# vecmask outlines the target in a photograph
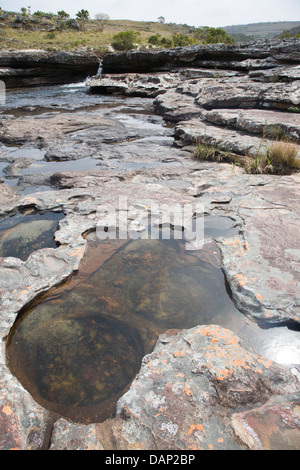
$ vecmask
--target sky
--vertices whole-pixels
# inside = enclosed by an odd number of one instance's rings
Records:
[[[300,21],[300,0],[181,0],[80,0],[0,0],[0,5],[3,10],[18,11],[23,7],[31,6],[31,12],[38,10],[55,13],[59,10],[64,10],[73,17],[81,8],[88,10],[92,19],[98,13],[106,13],[112,19],[126,19],[144,21],[155,21],[162,15],[167,23],[187,24],[193,26],[214,26],[214,27],[262,22],[291,21]]]

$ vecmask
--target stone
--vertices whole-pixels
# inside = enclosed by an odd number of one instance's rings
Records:
[[[252,43],[225,45],[227,44],[214,44],[190,46],[172,49],[162,49],[147,51],[134,50],[129,52],[113,53],[106,54],[103,60],[103,69],[104,73],[127,73],[136,72],[141,73],[157,71],[167,71],[185,67],[193,68],[207,66],[210,68],[220,67],[224,69],[245,69],[245,65],[241,64],[244,60],[250,59],[255,60],[263,60],[270,57],[274,60],[280,60],[285,55],[285,61],[295,61],[299,60],[298,46],[299,42],[294,39],[284,41],[280,40],[266,41]]]
[[[257,134],[262,137],[263,135],[276,138],[288,138],[292,141],[296,142],[300,142],[300,129],[299,118],[297,114],[280,112],[281,111],[250,109],[246,110],[218,109],[219,110],[203,111],[200,116],[207,121],[217,125],[237,129],[252,134]]]
[[[230,331],[215,325],[207,325],[177,332],[171,331],[161,335],[152,353],[144,357],[141,369],[129,390],[118,402],[116,417],[97,426],[97,433],[105,449],[124,450],[210,450],[239,450],[248,448],[248,444],[237,438],[231,419],[232,410],[241,406],[252,409],[253,405],[263,403],[273,396],[293,393],[300,388],[296,378],[286,370],[258,355],[245,343]],[[299,426],[295,431],[295,437],[299,440]],[[283,412],[281,419],[286,418]]]
[[[50,435],[51,423],[49,412],[44,409],[37,404],[14,377],[12,377],[10,372],[3,363],[3,359],[1,356],[1,363],[0,367],[1,371],[0,386],[0,446],[1,450],[39,450],[47,448],[48,444],[47,439]]]
[[[232,415],[232,424],[236,433],[242,441],[246,443],[251,450],[299,450],[300,414],[300,393],[282,396],[273,397],[260,407]]]
[[[96,435],[96,425],[77,425],[64,419],[60,419],[56,421],[51,437],[51,442],[49,450],[82,450],[86,451],[91,450],[95,451],[100,450],[104,450]]]
[[[14,50],[10,51],[6,50],[1,51],[0,58],[0,75],[7,88],[17,88],[21,86],[36,86],[52,84],[70,83],[85,79],[89,75],[96,74],[101,56],[95,52],[80,51],[70,52],[52,52],[36,49],[38,50]]]
[[[293,348],[297,351],[300,316],[299,305],[299,173],[287,176],[246,174],[242,166],[192,159],[191,155],[199,138],[243,158],[245,151],[255,156],[262,140],[261,133],[267,130],[266,145],[275,140],[273,132],[299,143],[299,127],[297,110],[299,106],[298,53],[299,39],[232,45],[206,45],[169,51],[131,52],[106,56],[103,76],[91,79],[89,90],[124,95],[120,108],[84,110],[81,103],[60,102],[61,114],[56,103],[47,100],[46,108],[54,113],[44,113],[28,100],[22,109],[26,117],[14,117],[15,111],[2,117],[2,143],[23,145],[22,149],[38,148],[48,161],[68,160],[75,165],[77,159],[87,157],[101,161],[102,166],[97,168],[40,175],[21,175],[17,188],[0,183],[0,212],[1,218],[20,209],[44,211],[63,211],[65,215],[55,236],[58,246],[35,251],[24,261],[14,257],[1,258],[0,267],[1,288],[1,395],[0,400],[1,448],[36,449],[191,449],[275,449],[299,447],[299,363],[285,357],[284,368],[260,352],[259,340],[268,326],[267,338],[284,328],[286,338],[293,338]],[[95,229],[99,220],[98,208],[104,203],[116,205],[124,194],[134,207],[136,217],[152,204],[201,203],[207,220],[215,216],[232,219],[236,230],[227,237],[212,233],[210,239],[220,251],[222,268],[233,307],[240,309],[241,324],[234,321],[227,327],[218,324],[200,325],[189,330],[173,331],[161,335],[154,350],[145,356],[139,373],[128,391],[119,401],[116,415],[101,424],[84,425],[49,417],[49,413],[35,402],[11,373],[6,364],[5,344],[19,312],[38,296],[59,285],[79,269],[96,270],[96,256],[87,268],[82,259],[87,248],[86,234]],[[47,72],[41,77],[39,65],[50,57],[41,52],[0,55],[3,78],[9,71],[13,83],[24,79],[33,84],[38,81],[75,79],[64,72],[77,57],[53,53]],[[176,125],[175,129],[168,123],[162,132],[154,118],[134,119],[131,106],[138,106],[140,115],[153,108],[159,116]],[[6,149],[1,148],[3,162],[13,169],[26,162]],[[48,184],[50,190],[26,194],[27,184]],[[245,342],[249,330],[254,333],[253,349]],[[134,253],[120,250],[128,262],[134,262]],[[89,105],[97,106],[95,94]],[[25,189],[24,196],[16,192],[21,188]],[[171,145],[174,134],[176,147]],[[115,276],[117,286],[122,282]]]

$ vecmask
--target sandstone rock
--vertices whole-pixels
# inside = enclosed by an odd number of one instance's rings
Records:
[[[207,121],[222,126],[241,130],[253,134],[258,134],[262,137],[263,135],[275,138],[288,138],[294,141],[300,142],[300,126],[298,114],[279,112],[281,111],[261,110],[254,109],[244,110],[218,109],[220,110],[204,111],[201,113],[201,117]]]
[[[237,439],[231,421],[232,410],[239,406],[248,407],[263,403],[273,396],[294,392],[300,387],[296,380],[290,373],[255,353],[249,346],[229,331],[213,325],[209,325],[179,332],[171,332],[161,335],[153,352],[144,358],[141,369],[128,392],[119,400],[116,417],[97,426],[97,433],[105,448],[119,450],[145,449],[149,450],[216,449],[248,449],[247,444]],[[294,434],[299,438],[299,427]]]
[[[230,242],[223,241],[219,244],[223,255],[223,264],[227,279],[231,287],[233,296],[239,307],[246,315],[255,317],[261,321],[280,322],[284,321],[282,314],[284,310],[284,318],[299,322],[300,317],[299,302],[299,259],[300,254],[297,241],[299,229],[299,209],[295,203],[298,198],[300,173],[288,177],[284,177],[277,181],[276,187],[272,185],[270,187],[258,186],[248,201],[246,197],[239,208],[239,212],[245,219],[245,230],[243,239],[239,238]],[[283,215],[285,220],[283,231],[282,222]],[[247,309],[243,308],[247,297]]]
[[[104,450],[96,435],[96,425],[76,425],[63,419],[59,419],[55,424],[51,437],[51,441],[50,450],[85,450],[83,451],[92,450],[94,451],[99,450]]]
[[[218,108],[264,108],[264,107],[282,110],[287,109],[291,106],[299,104],[300,100],[300,96],[297,91],[296,85],[287,83],[288,84],[276,83],[271,84],[263,83],[253,83],[248,79],[235,77],[229,81],[228,79],[202,80],[199,84],[198,94],[195,99],[198,105],[207,109]]]
[[[196,148],[197,143],[208,144],[219,150],[232,153],[232,156],[228,155],[228,158],[235,160],[239,160],[237,154],[243,157],[252,156],[254,157],[258,154],[266,153],[272,142],[268,139],[261,140],[262,138],[244,133],[242,134],[234,129],[221,128],[200,120],[191,120],[181,122],[176,125],[174,133],[182,146],[193,144]]]
[[[126,134],[125,126],[115,120],[95,114],[77,113],[76,115],[68,113],[60,115],[55,115],[48,117],[33,117],[19,118],[4,121],[0,135],[0,140],[4,143],[19,145],[29,142],[41,146],[54,146],[59,140],[59,148],[61,148],[61,144],[82,142],[83,137],[87,137],[86,132],[90,131],[90,136],[91,140],[98,139],[96,141],[109,142],[123,139]],[[85,148],[88,144],[87,139],[85,139]]]
[[[113,75],[105,74],[98,78],[92,78],[85,84],[90,87],[93,93],[112,94],[116,93],[134,96],[140,96],[155,97],[160,94],[165,92],[169,88],[174,87],[177,82],[178,78],[177,74],[169,73],[171,74],[149,74],[145,75],[141,74],[123,74]]]
[[[84,79],[89,75],[96,74],[101,56],[94,52],[50,52],[43,50],[23,50],[7,51],[3,50],[0,55],[0,75],[7,88],[12,88],[24,86],[70,83]]]
[[[251,59],[258,59],[262,60],[272,57],[276,60],[280,59],[286,54],[285,60],[293,62],[299,59],[298,47],[299,41],[293,39],[282,42],[282,40],[229,45],[221,44],[198,45],[167,50],[138,51],[136,50],[127,52],[107,54],[104,58],[103,63],[103,67],[104,73],[122,73],[139,72],[166,71],[184,67],[204,67],[213,68],[217,66],[228,69],[232,68],[239,69],[240,65],[244,60]],[[241,65],[241,69],[245,69],[245,65]]]
[[[1,392],[0,397],[0,446],[1,450],[39,450],[48,447],[47,437],[49,439],[49,430],[50,419],[48,411],[39,406],[23,388],[20,384],[11,374],[7,368],[3,363],[3,358],[1,357],[0,371],[1,369],[0,388]]]
[[[285,396],[273,397],[262,406],[251,410],[235,414],[232,418],[232,425],[237,435],[248,445],[251,450],[299,450],[299,442],[300,422],[299,418],[300,412],[300,393]]]

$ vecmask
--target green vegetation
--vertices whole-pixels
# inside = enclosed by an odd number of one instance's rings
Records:
[[[171,37],[167,38],[158,33],[149,37],[148,43],[160,47],[168,48],[175,47],[182,47],[196,44],[200,44],[223,43],[230,44],[234,42],[234,41],[224,30],[220,28],[204,27],[198,28],[190,28],[189,33],[174,33]]]
[[[257,155],[253,162],[249,162],[246,166],[246,171],[249,173],[256,173],[289,174],[300,169],[300,161],[297,157],[298,153],[298,146],[292,143],[281,141],[274,141],[266,150],[263,154]]]
[[[126,31],[124,32],[120,32],[113,36],[111,45],[115,50],[120,51],[126,51],[137,48],[140,41],[140,36],[141,36],[139,32],[130,31]]]
[[[9,49],[42,48],[46,50],[64,50],[68,51],[78,49],[106,51],[111,46],[116,50],[125,50],[138,47],[142,49],[151,48],[168,48],[216,42],[223,42],[230,43],[234,41],[222,28],[195,27],[184,24],[167,23],[163,17],[159,17],[154,22],[122,20],[111,20],[106,13],[97,13],[92,20],[88,11],[84,9],[78,11],[75,18],[71,18],[68,12],[61,10],[56,13],[46,12],[39,10],[32,12],[30,7],[24,7],[18,12],[3,11],[0,7],[0,44],[2,49]]]
[[[221,150],[219,149],[214,145],[206,143],[203,143],[198,140],[194,154],[194,157],[199,160],[212,161],[217,161],[219,162],[223,160],[223,156]]]
[[[220,147],[202,142],[198,139],[194,153],[194,158],[205,161],[229,161],[235,165],[243,168],[249,174],[275,174],[279,175],[290,174],[295,171],[300,171],[300,159],[298,158],[299,146],[291,142],[286,141],[286,136],[277,134],[275,138],[283,140],[275,140],[268,146],[265,145],[266,133],[262,138],[258,149],[255,156],[253,157],[247,155],[239,157],[228,152],[223,151]]]
[[[266,39],[274,37],[278,37],[285,31],[293,36],[298,32],[293,30],[300,27],[300,21],[281,21],[279,22],[273,22],[253,23],[238,25],[227,26],[223,28],[227,33],[237,41],[245,41],[261,39]]]

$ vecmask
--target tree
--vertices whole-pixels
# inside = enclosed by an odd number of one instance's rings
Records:
[[[109,15],[105,13],[97,13],[95,16],[95,18],[97,21],[98,22],[100,31],[103,31],[106,21],[110,19]]]
[[[221,28],[208,27],[206,26],[207,27],[202,27],[196,28],[196,29],[193,34],[196,39],[203,43],[209,44],[212,43],[223,43],[230,44],[234,42],[234,39],[227,34],[226,31]]]
[[[89,12],[87,10],[81,9],[81,10],[77,12],[76,17],[77,19],[82,20],[88,20],[89,18]]]
[[[140,33],[138,32],[130,31],[126,31],[124,32],[120,32],[113,36],[111,45],[115,50],[122,51],[126,51],[137,48],[136,43],[138,43],[140,39]]]
[[[59,11],[58,10],[57,14],[60,18],[65,19],[70,17],[70,15],[63,10]]]
[[[159,23],[165,23],[165,18],[163,16],[159,16],[157,20],[158,20]]]

